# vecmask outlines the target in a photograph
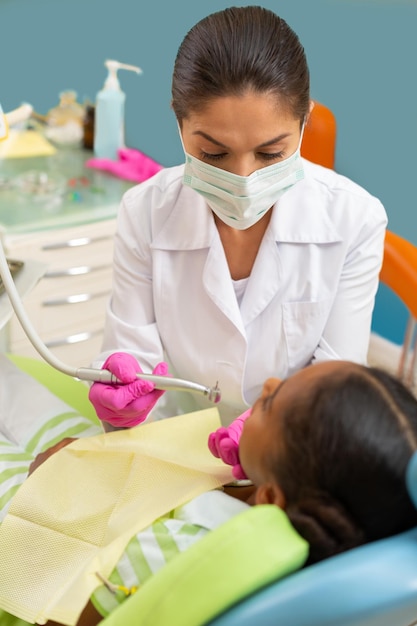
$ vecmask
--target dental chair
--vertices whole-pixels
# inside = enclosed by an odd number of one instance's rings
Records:
[[[106,619],[101,622],[103,626],[276,626],[410,626],[417,623],[417,528],[398,535],[354,549],[312,566],[302,567],[306,557],[305,549],[295,531],[286,534],[284,544],[286,557],[282,563],[274,556],[273,547],[282,542],[282,536],[269,521],[270,507],[256,507],[231,520],[226,535],[222,527],[214,531],[169,563]],[[387,232],[383,264],[380,279],[400,297],[410,312],[410,328],[414,328],[417,311],[417,247],[394,233]],[[48,364],[25,357],[9,355],[16,365],[31,375],[88,418],[94,414],[87,396],[87,386],[53,369]],[[399,375],[409,379],[413,371],[415,356],[407,369],[406,364],[411,342],[409,329],[405,337]],[[417,453],[410,462],[407,483],[413,501],[417,507]],[[5,626],[19,626],[25,623],[10,617],[12,621],[5,622]],[[256,512],[256,518],[243,517]]]

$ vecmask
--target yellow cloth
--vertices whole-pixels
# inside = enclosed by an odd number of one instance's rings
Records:
[[[36,131],[32,130],[20,130],[10,129],[8,136],[0,145],[0,158],[21,158],[41,156],[48,156],[56,153],[56,148],[44,137]]]
[[[100,584],[96,571],[107,578],[131,537],[160,516],[205,491],[219,487],[233,479],[230,468],[211,456],[207,446],[208,434],[220,426],[217,409],[213,408],[125,430],[77,440],[52,456],[29,477],[13,499],[9,512],[0,528],[0,607],[28,622],[43,624],[49,619],[71,626],[75,623],[94,589]]]

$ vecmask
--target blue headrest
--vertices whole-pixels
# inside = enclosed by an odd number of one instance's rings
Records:
[[[406,472],[406,483],[408,492],[411,499],[415,507],[417,508],[417,452],[415,452],[411,458],[408,464]]]
[[[264,588],[233,607],[210,623],[210,626],[252,626],[257,623],[266,626],[275,626],[279,623],[288,626],[391,626],[405,626],[416,621],[417,609],[417,527],[397,535],[358,547],[308,567]],[[405,481],[410,498],[417,509],[417,451],[410,459],[407,467]]]

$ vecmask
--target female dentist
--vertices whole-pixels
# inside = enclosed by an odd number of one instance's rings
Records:
[[[373,306],[383,254],[386,214],[379,200],[343,176],[300,158],[300,145],[310,110],[309,72],[303,47],[293,30],[277,14],[257,6],[224,9],[203,19],[188,32],[177,53],[172,82],[172,104],[185,154],[185,165],[166,169],[126,193],[121,203],[115,240],[113,289],[107,312],[103,351],[94,365],[112,371],[125,385],[92,384],[89,395],[99,417],[111,428],[135,426],[146,418],[162,394],[152,383],[135,378],[142,371],[167,374],[205,384],[218,381],[222,391],[221,418],[225,427],[261,394],[263,381],[271,376],[284,378],[315,362],[337,359],[366,363]],[[171,393],[159,402],[152,415],[163,417],[208,406],[204,397]]]

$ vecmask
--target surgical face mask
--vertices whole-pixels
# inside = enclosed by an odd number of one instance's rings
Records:
[[[300,150],[303,131],[297,150],[287,159],[260,169],[247,176],[242,176],[231,173],[204,162],[190,155],[184,150],[186,158],[183,183],[192,188],[205,198],[208,204],[213,211],[224,223],[238,230],[244,230],[258,222],[262,217],[290,187],[304,178],[304,173]]]

